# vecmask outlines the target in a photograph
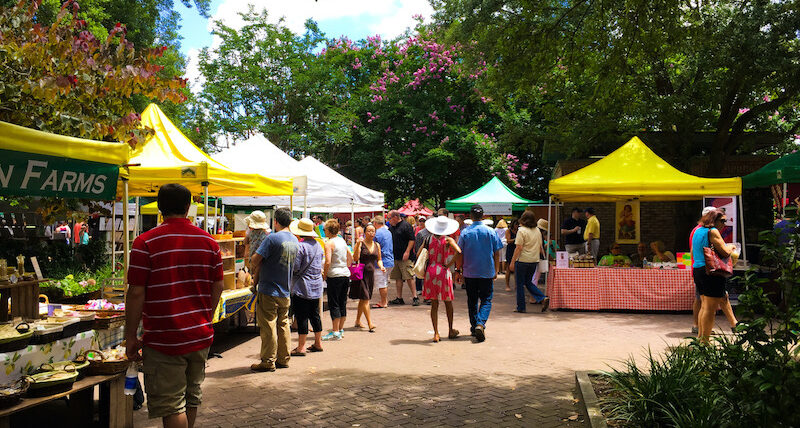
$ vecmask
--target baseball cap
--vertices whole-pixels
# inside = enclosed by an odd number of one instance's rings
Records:
[[[481,205],[479,204],[475,204],[470,208],[470,212],[471,216],[475,215],[475,216],[479,215],[483,216],[484,211]]]

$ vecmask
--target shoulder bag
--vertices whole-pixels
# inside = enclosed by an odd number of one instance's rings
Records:
[[[419,252],[414,266],[413,267],[413,271],[416,277],[420,279],[425,279],[425,273],[427,264],[428,256],[428,252],[427,248],[423,247]]]
[[[733,272],[733,264],[730,256],[724,258],[720,257],[708,238],[708,246],[703,248],[704,257],[706,274],[726,278],[732,276]]]

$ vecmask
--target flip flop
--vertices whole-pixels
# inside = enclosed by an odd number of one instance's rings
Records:
[[[379,304],[374,304],[370,306],[372,307],[370,308],[376,309],[383,308],[387,307]]]
[[[307,352],[323,352],[323,348],[318,347],[315,345],[313,345],[307,348]]]
[[[301,352],[296,349],[295,349],[291,351],[290,356],[301,357],[302,357],[306,356],[306,352]]]
[[[368,331],[371,333],[374,333],[375,332],[375,328],[377,327],[374,326],[372,327],[370,327]]]
[[[454,329],[455,330],[450,331],[449,336],[448,334],[448,339],[454,339],[458,337],[460,333],[459,331]]]

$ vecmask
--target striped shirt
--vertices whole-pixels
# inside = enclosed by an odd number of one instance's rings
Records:
[[[129,286],[141,286],[146,288],[142,318],[144,334],[143,344],[167,355],[181,355],[209,347],[213,340],[213,327],[211,322],[215,308],[211,307],[211,294],[212,282],[223,280],[223,268],[219,246],[210,235],[190,223],[188,219],[166,219],[163,224],[135,238],[131,252],[128,276]]]

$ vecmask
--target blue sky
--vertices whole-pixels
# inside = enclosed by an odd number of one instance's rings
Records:
[[[296,32],[302,30],[302,23],[308,18],[315,19],[327,36],[346,36],[353,40],[358,40],[379,33],[384,38],[392,38],[400,34],[406,26],[413,26],[412,15],[419,13],[426,17],[430,16],[430,7],[425,0],[406,1],[394,0],[380,0],[369,2],[342,0],[319,0],[313,3],[308,0],[281,1],[263,0],[212,0],[210,20],[200,16],[194,8],[188,9],[180,2],[175,2],[177,11],[181,14],[182,53],[187,54],[211,45],[213,40],[209,30],[209,21],[219,19],[226,23],[235,25],[233,17],[237,11],[245,11],[248,3],[256,3],[258,7],[265,7],[274,15],[280,14],[286,17],[287,25]],[[327,10],[323,7],[313,7],[320,3],[334,4],[337,10]],[[390,23],[385,26],[381,21]],[[286,3],[295,4],[287,7]]]

